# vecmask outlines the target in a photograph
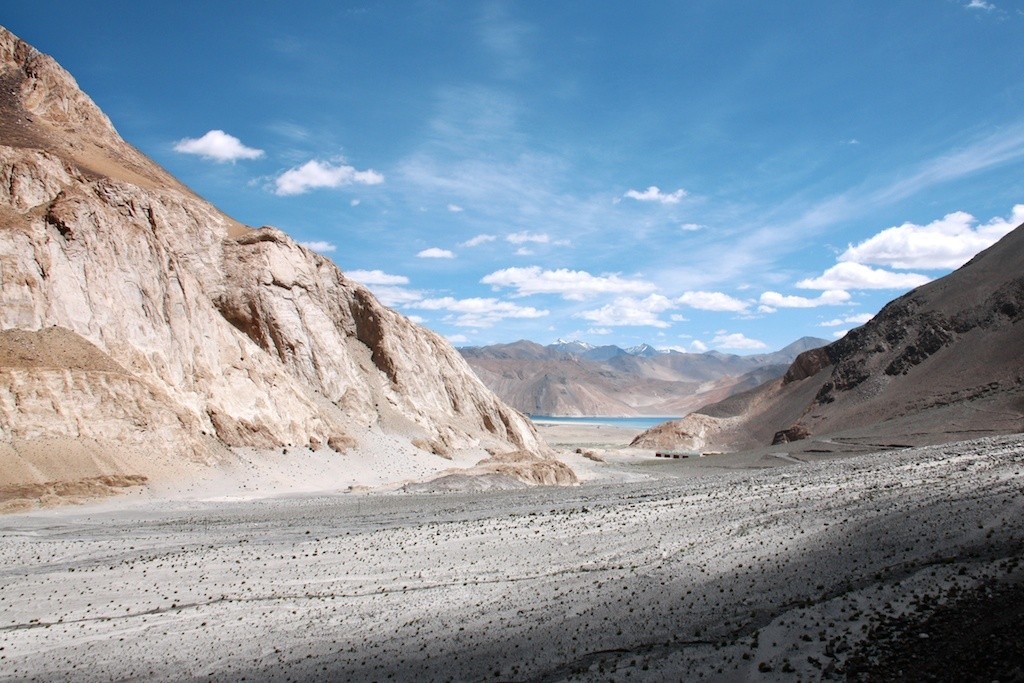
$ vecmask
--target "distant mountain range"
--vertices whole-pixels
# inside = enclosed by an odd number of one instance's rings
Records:
[[[804,337],[780,350],[770,353],[742,356],[711,351],[699,354],[657,349],[647,343],[625,349],[614,345],[597,346],[574,340],[559,340],[547,346],[525,340],[510,343],[459,349],[463,356],[484,382],[508,404],[527,414],[568,416],[591,415],[641,415],[664,416],[684,415],[697,408],[781,376],[792,361],[802,352],[829,344],[825,339]]]

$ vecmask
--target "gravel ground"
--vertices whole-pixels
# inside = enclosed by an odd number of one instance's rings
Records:
[[[623,680],[926,680],[934,662],[940,680],[962,680],[960,673],[977,672],[981,680],[1019,680],[1021,559],[1024,554],[1024,438],[1016,436],[754,471],[704,469],[694,477],[647,468],[641,481],[598,479],[579,487],[439,495],[361,494],[222,502],[150,502],[40,511],[0,517],[0,680],[228,679],[233,680]],[[963,633],[973,634],[963,655],[948,647]]]

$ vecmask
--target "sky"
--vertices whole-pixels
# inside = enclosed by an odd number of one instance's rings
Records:
[[[777,349],[805,335],[836,339],[907,290],[952,271],[1024,220],[1024,0],[792,0],[758,3],[736,0],[545,2],[406,1],[372,2],[222,2],[63,2],[14,0],[0,9],[0,23],[61,63],[109,116],[122,136],[231,216],[252,226],[273,225],[334,262],[388,305],[462,346],[575,338],[589,343],[745,354]]]

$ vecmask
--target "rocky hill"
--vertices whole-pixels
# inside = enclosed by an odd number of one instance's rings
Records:
[[[489,391],[445,340],[384,306],[332,264],[272,227],[248,229],[205,202],[119,137],[108,119],[55,61],[0,28],[0,430],[0,487],[39,485],[113,477],[174,478],[190,467],[214,467],[231,459],[231,448],[359,450],[367,438],[447,456],[464,449],[545,454],[546,448],[528,421]]]
[[[829,450],[849,446],[878,447],[933,444],[991,435],[1024,431],[1024,224],[953,273],[914,290],[888,304],[872,320],[832,344],[800,354],[782,377],[706,407],[680,421],[663,424],[639,436],[634,445],[645,447],[681,446],[713,450],[737,450],[784,442],[790,450]]]
[[[463,348],[459,350],[484,382],[508,404],[528,414],[570,416],[593,415],[683,415],[703,405],[756,386],[769,379],[780,377],[799,353],[828,344],[827,340],[805,337],[774,353],[743,356],[711,352],[697,354],[657,350],[645,343],[627,350],[613,345],[593,346],[579,342],[560,341],[547,346],[524,340],[508,344]]]

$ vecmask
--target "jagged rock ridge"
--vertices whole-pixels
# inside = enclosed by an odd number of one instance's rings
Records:
[[[0,27],[0,347],[0,486],[118,473],[153,475],[181,460],[214,464],[230,446],[348,448],[370,429],[388,434],[439,454],[466,448],[543,453],[546,449],[527,419],[501,402],[477,378],[447,341],[379,304],[367,290],[346,278],[331,262],[303,248],[278,229],[247,229],[206,203],[124,141],[107,119],[60,66]]]

